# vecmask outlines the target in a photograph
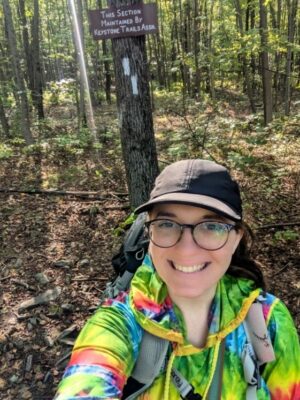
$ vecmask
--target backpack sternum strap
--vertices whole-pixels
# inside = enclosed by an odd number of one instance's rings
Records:
[[[172,379],[173,383],[180,394],[181,398],[181,399],[188,400],[201,400],[202,396],[196,393],[194,393],[194,389],[193,387],[183,376],[176,368],[172,367],[171,374]]]

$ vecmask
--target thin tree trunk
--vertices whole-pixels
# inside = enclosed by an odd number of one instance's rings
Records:
[[[255,58],[255,54],[252,50],[251,52],[250,59],[250,67],[248,68],[246,63],[245,67],[249,72],[248,71],[249,75],[248,87],[246,87],[246,89],[250,103],[252,111],[252,112],[256,113],[255,101],[256,85],[255,81],[256,69],[256,65],[257,63]],[[247,33],[251,28],[252,32],[255,28],[255,1],[253,0],[247,0],[246,19],[246,25],[245,29]],[[252,99],[252,103],[251,103],[248,91],[249,91]]]
[[[294,41],[295,32],[296,16],[297,12],[298,0],[287,0],[288,14],[288,45],[285,71],[286,75],[285,84],[285,115],[289,115],[290,111],[291,89],[291,81],[290,77],[291,73],[292,57],[292,49],[291,47]]]
[[[3,0],[3,6],[6,24],[7,33],[8,37],[8,41],[13,69],[14,73],[14,78],[16,87],[15,94],[18,102],[17,106],[20,107],[20,123],[23,135],[27,145],[35,143],[30,129],[29,116],[28,102],[25,84],[24,79],[20,65],[20,59],[18,53],[14,26],[13,23],[11,9],[8,0]]]
[[[33,68],[33,81],[34,83],[32,93],[32,97],[33,103],[38,113],[38,117],[40,120],[44,118],[43,93],[42,72],[41,68],[40,55],[39,23],[40,19],[39,14],[39,0],[34,0],[34,12],[32,28],[32,46]]]
[[[194,94],[195,98],[199,98],[200,94],[201,73],[200,70],[199,62],[200,48],[200,31],[199,2],[198,0],[194,0],[194,34],[193,39],[194,57],[195,67],[194,88]]]
[[[213,99],[215,98],[214,75],[214,71],[213,60],[214,54],[212,41],[213,41],[212,29],[213,23],[213,16],[214,0],[211,0],[210,15],[209,23],[208,36],[208,45],[209,61],[210,59],[209,66],[209,85],[211,98]]]
[[[29,89],[32,91],[34,86],[33,75],[33,58],[30,53],[30,44],[29,40],[28,23],[26,16],[25,7],[25,1],[23,0],[19,0],[19,15],[22,28],[23,47],[24,49],[26,64],[27,68],[26,70],[26,74],[25,78],[26,78]]]
[[[252,112],[255,113],[256,111],[255,103],[253,98],[252,87],[249,71],[248,69],[246,56],[243,52],[241,55],[243,73],[244,81],[244,86],[246,89],[247,94],[251,108]],[[240,2],[239,0],[234,0],[239,31],[241,36],[241,38],[243,38],[245,33],[244,30],[243,24],[242,13]]]
[[[110,64],[108,60],[107,59],[109,55],[109,51],[107,43],[107,40],[102,40],[102,52],[104,60],[103,64],[104,66],[104,75],[105,81],[104,85],[106,98],[106,102],[111,105],[111,77]],[[97,4],[99,9],[102,9],[102,0],[97,0]]]
[[[274,63],[275,65],[275,70],[273,83],[274,91],[274,110],[277,111],[279,95],[280,90],[279,77],[279,73],[281,56],[280,51],[277,50],[275,53]],[[274,8],[272,3],[270,3],[270,11],[273,29],[278,32],[280,31],[281,19],[281,0],[277,0],[277,14]]]
[[[105,84],[105,88],[106,100],[108,104],[111,104],[111,77],[110,64],[107,58],[109,54],[109,52],[107,42],[108,41],[104,40],[102,42],[102,48],[104,59],[104,68]]]
[[[73,38],[74,47],[78,66],[77,73],[75,74],[76,78],[79,88],[79,100],[78,105],[79,107],[78,124],[79,129],[87,126],[87,118],[85,106],[85,97],[84,76],[85,72],[84,67],[85,62],[83,61],[84,55],[83,29],[82,16],[82,7],[81,0],[77,0],[77,11],[74,3],[70,0],[68,0],[68,5],[70,13],[70,16],[73,22],[72,38]]]
[[[203,46],[206,50],[208,50],[209,46],[209,22],[208,7],[207,0],[204,0],[204,10],[203,14],[204,20],[203,39]],[[211,93],[210,83],[210,70],[209,63],[210,63],[208,51],[206,53],[202,55],[205,61],[205,66],[202,68],[204,69],[206,73],[205,80],[205,89],[206,93]]]
[[[3,138],[10,138],[11,136],[9,122],[6,116],[5,105],[6,102],[8,97],[8,92],[6,82],[6,77],[4,73],[4,69],[4,65],[0,65],[0,119],[4,134]],[[0,48],[0,54],[3,58],[4,60],[4,53],[1,45]],[[8,66],[6,65],[5,65],[6,68]]]
[[[261,46],[261,60],[262,76],[263,92],[264,114],[264,122],[267,126],[272,120],[272,76],[271,72],[269,68],[269,57],[267,49],[268,40],[267,31],[267,9],[264,0],[260,0],[260,24]]]
[[[0,119],[2,127],[2,129],[4,133],[3,137],[6,138],[7,138],[11,137],[10,133],[10,129],[9,125],[8,120],[5,113],[5,109],[1,96],[0,97]]]

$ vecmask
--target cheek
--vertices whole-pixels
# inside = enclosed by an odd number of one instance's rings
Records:
[[[161,259],[162,259],[163,255],[164,249],[162,249],[154,245],[150,242],[149,248],[148,251],[151,257],[154,264],[154,265],[158,263],[156,262]]]

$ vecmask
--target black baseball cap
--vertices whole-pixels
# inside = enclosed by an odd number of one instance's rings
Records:
[[[172,203],[183,204],[201,207],[215,212],[236,221],[242,220],[242,203],[238,184],[230,175],[227,169],[223,166],[209,160],[193,159],[184,160],[178,161],[166,167],[158,176],[155,181],[154,187],[150,195],[149,201],[136,208],[135,213],[139,213],[150,210],[155,204]]]

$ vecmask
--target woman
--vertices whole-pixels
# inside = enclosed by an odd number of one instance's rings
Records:
[[[123,292],[115,299],[109,299],[86,324],[76,342],[71,359],[57,393],[56,400],[95,399],[121,399],[128,386],[124,389],[132,372],[140,351],[142,338],[148,334],[167,340],[168,350],[166,365],[146,390],[135,397],[144,400],[181,399],[174,371],[192,387],[186,398],[231,400],[252,399],[300,400],[300,352],[297,333],[289,313],[284,304],[272,295],[262,292],[264,288],[263,276],[257,265],[248,256],[247,241],[248,233],[242,218],[242,204],[238,185],[223,166],[207,160],[183,160],[166,167],[156,180],[149,201],[138,208],[137,213],[148,212],[148,220],[145,227],[150,239],[149,252],[133,278],[129,292]],[[252,305],[260,295],[264,316],[268,329],[268,335],[263,336],[253,333],[269,351],[272,341],[276,359],[263,367],[261,379],[257,385],[250,385],[245,378],[243,361],[245,345],[247,341],[247,329],[243,323]],[[217,370],[221,371],[221,377],[218,382],[215,378]],[[218,385],[220,394],[211,394]]]

